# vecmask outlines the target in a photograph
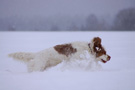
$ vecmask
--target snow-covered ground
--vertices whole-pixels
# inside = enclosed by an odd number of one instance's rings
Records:
[[[135,32],[0,32],[0,90],[135,90],[135,36]],[[86,62],[82,62],[84,66],[80,67],[78,66],[80,65],[76,65],[75,62],[71,65],[64,67],[66,69],[62,69],[62,65],[64,65],[64,63],[61,64],[46,71],[42,72],[38,72],[28,73],[27,70],[26,66],[24,63],[18,62],[12,59],[7,57],[8,54],[14,52],[22,51],[27,52],[37,52],[42,50],[53,46],[57,44],[65,43],[75,41],[90,41],[94,36],[98,36],[102,38],[102,43],[105,47],[106,49],[108,54],[112,57],[110,61],[105,64],[101,63],[100,64],[102,65],[102,69],[97,69],[93,71],[89,70],[87,70],[81,69],[86,66],[85,65]]]

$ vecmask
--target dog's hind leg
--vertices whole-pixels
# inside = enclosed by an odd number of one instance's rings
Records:
[[[27,63],[27,68],[28,72],[33,72],[34,71],[35,63],[34,65],[34,60],[32,60]]]

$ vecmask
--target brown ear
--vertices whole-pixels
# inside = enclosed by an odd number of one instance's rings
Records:
[[[97,54],[98,50],[102,49],[101,40],[99,37],[95,37],[93,40],[94,45],[93,46],[94,53],[95,51]]]
[[[94,44],[97,45],[101,44],[101,38],[97,37],[96,36],[93,40]]]

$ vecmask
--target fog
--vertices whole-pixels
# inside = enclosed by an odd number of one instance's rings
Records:
[[[135,0],[88,0],[0,0],[0,29],[1,31],[8,30],[26,30],[24,31],[33,30],[45,30],[43,31],[50,30],[111,30],[115,29],[116,31],[116,28],[111,28],[113,27],[112,23],[113,23],[115,19],[117,14],[122,10],[130,8],[135,8]],[[97,23],[95,24],[94,25],[100,27],[98,28],[87,28],[88,19],[92,17],[91,16],[97,20]],[[90,19],[91,23],[90,26],[93,26],[93,23],[96,20],[92,21]],[[135,29],[134,27],[132,30]],[[124,27],[123,31],[125,29]],[[98,26],[97,24],[98,22]]]

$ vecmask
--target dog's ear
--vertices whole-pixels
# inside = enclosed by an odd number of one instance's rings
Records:
[[[94,45],[100,45],[101,43],[101,38],[97,37],[96,36],[93,40]]]
[[[93,45],[94,43],[93,48],[94,52],[96,52],[96,53],[100,51],[102,49],[101,40],[99,37],[95,37],[93,40]]]

